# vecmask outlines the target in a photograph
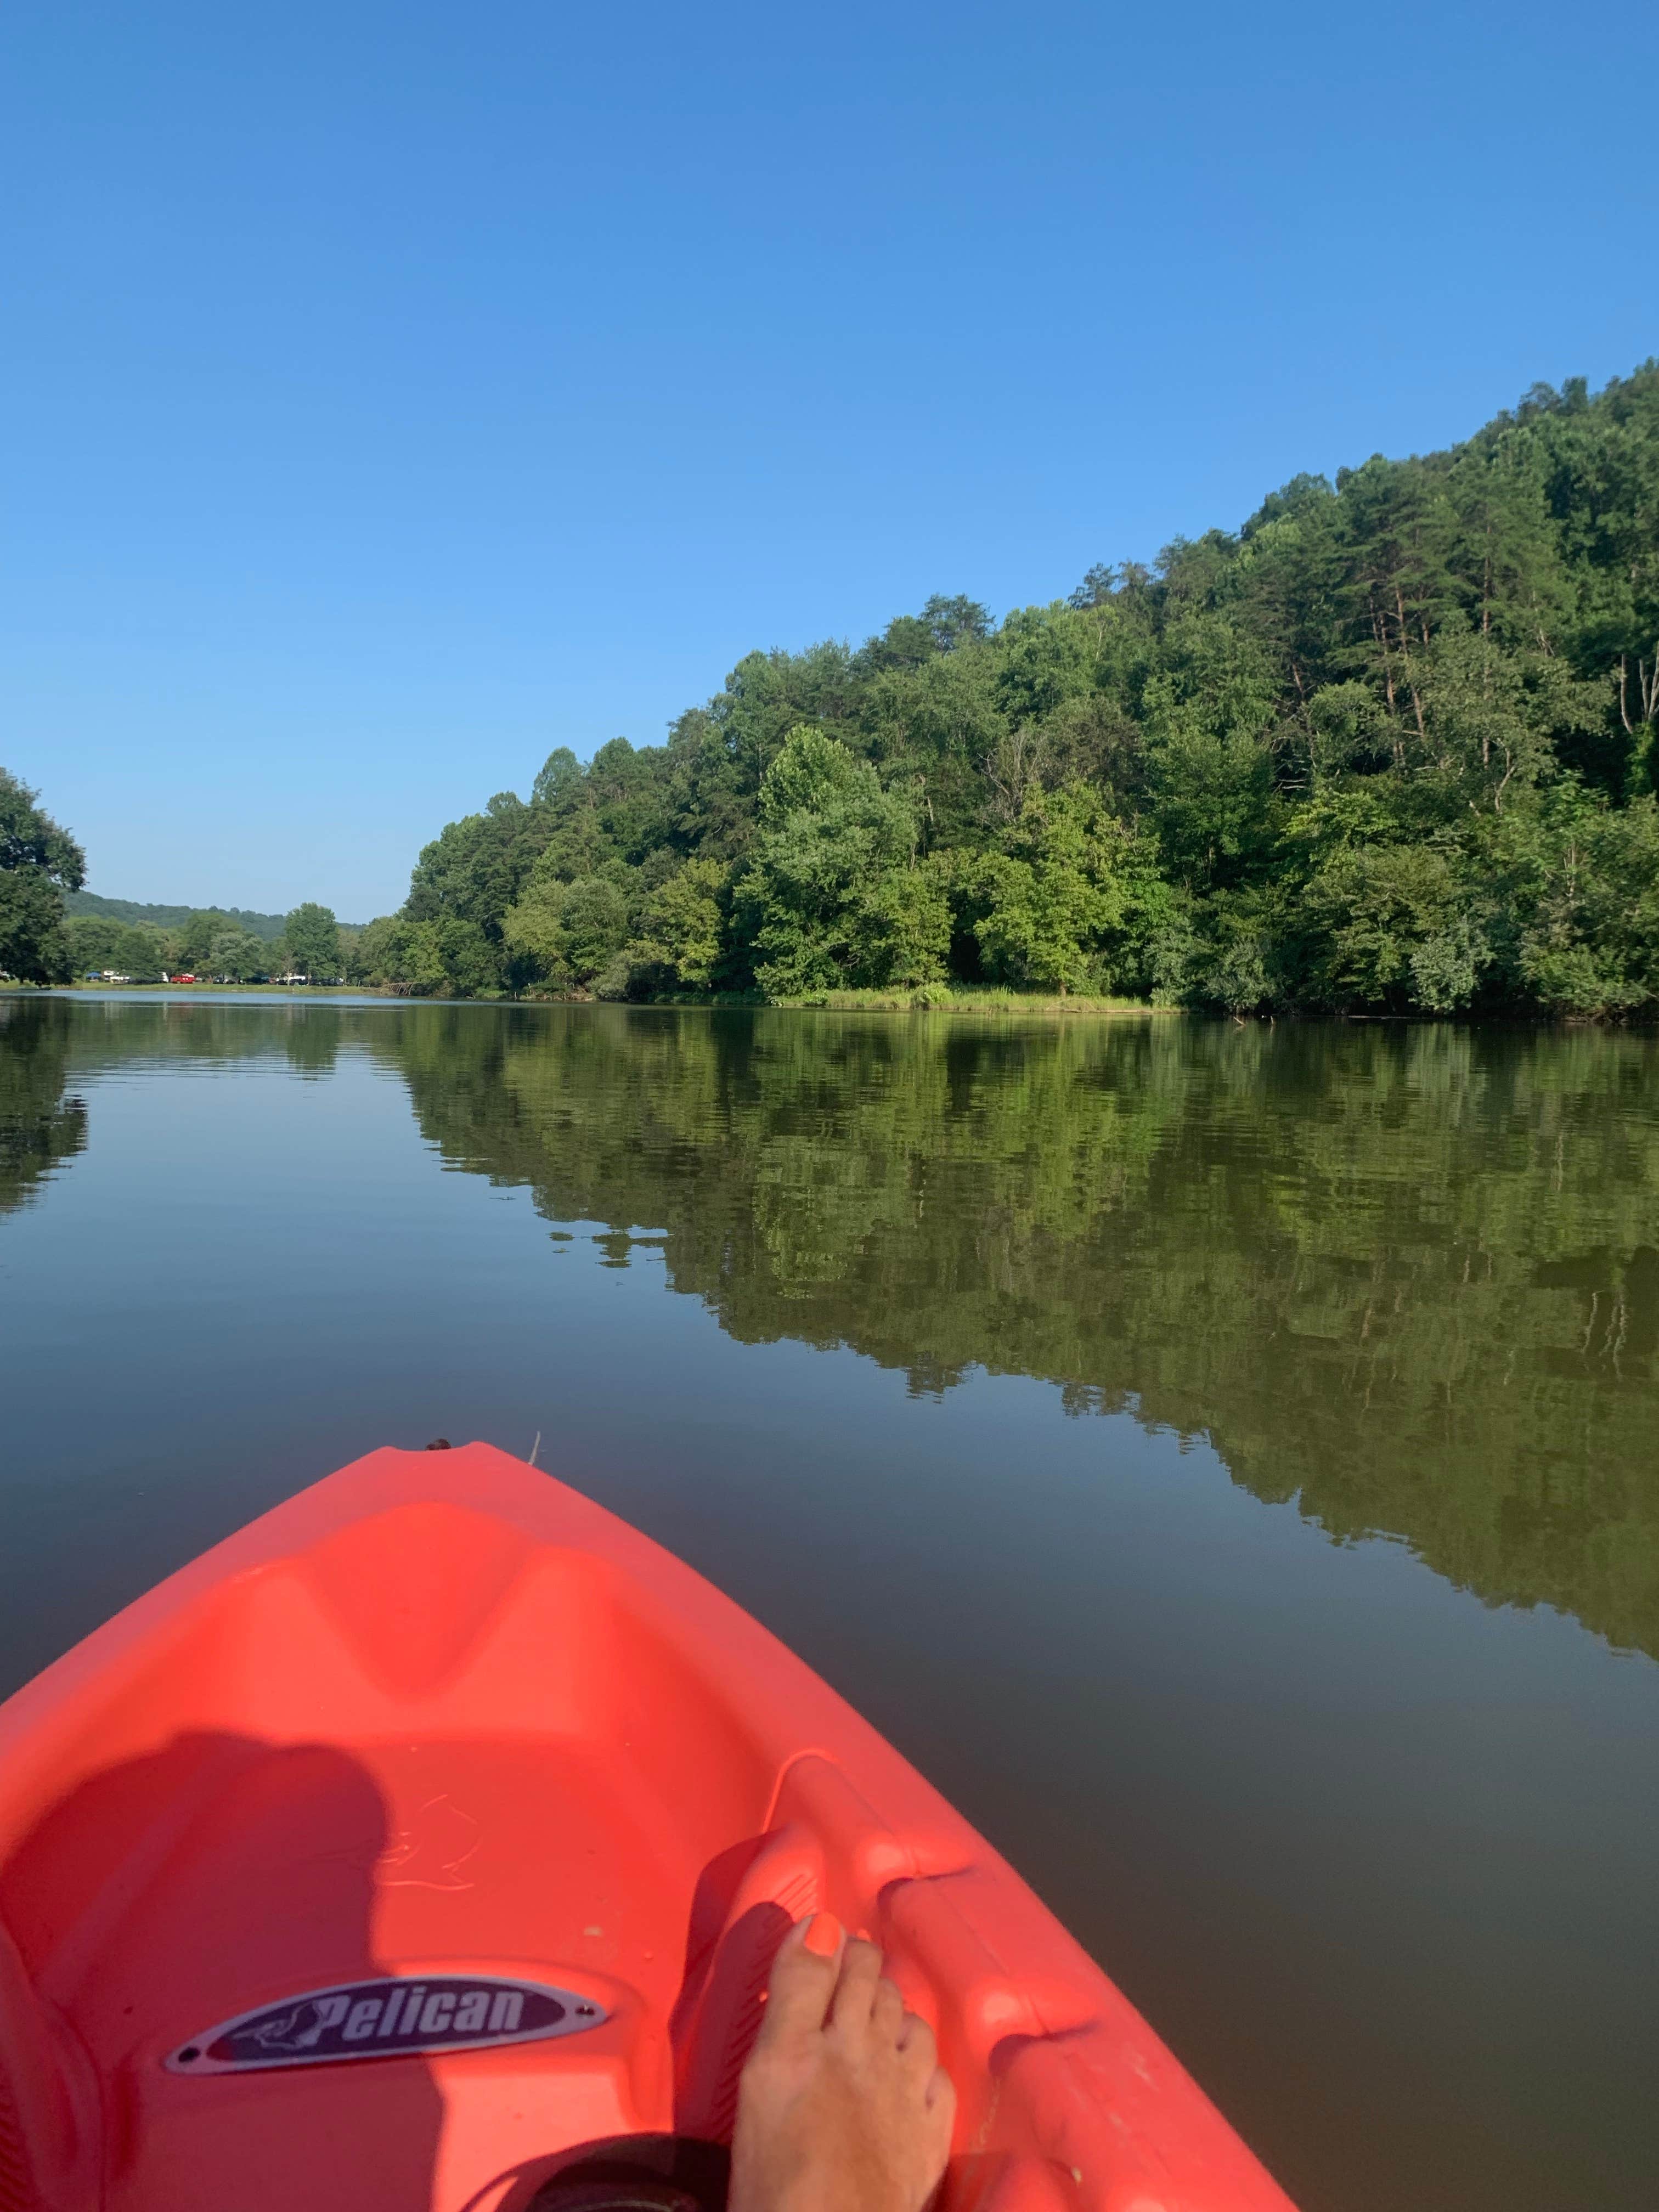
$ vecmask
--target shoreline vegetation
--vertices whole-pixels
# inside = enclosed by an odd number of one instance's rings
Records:
[[[1450,450],[1291,479],[1240,527],[1172,542],[1153,562],[1094,567],[1067,598],[994,617],[970,598],[937,596],[868,640],[750,653],[656,746],[612,739],[586,764],[556,749],[524,799],[508,791],[445,830],[421,851],[403,907],[356,929],[316,904],[294,909],[272,940],[228,911],[193,913],[174,927],[62,910],[85,876],[79,848],[0,770],[0,970],[23,982],[179,973],[235,984],[292,972],[402,996],[805,1006],[1063,1005],[1071,1011],[1177,1007],[1218,1014],[1651,1018],[1659,1010],[1659,362],[1591,394],[1582,380],[1540,386]]]
[[[412,1006],[597,1006],[622,1003],[641,1009],[687,1012],[769,1011],[849,1013],[895,1012],[1052,1018],[1220,1018],[1215,1010],[1146,999],[933,985],[908,990],[831,990],[795,997],[766,998],[756,992],[670,993],[617,1002],[584,990],[475,994],[468,996],[415,992],[392,985],[349,981],[293,985],[196,979],[192,983],[111,983],[88,978],[40,986],[0,978],[0,997],[32,995],[42,988],[53,995],[122,992],[141,1000],[152,991],[200,991],[204,1001],[276,999],[290,1003],[375,1000]],[[1455,1018],[1413,1009],[1396,1012],[1348,1006],[1339,1009],[1267,1009],[1231,1014],[1233,1022],[1337,1021],[1361,1025],[1419,1024]],[[1606,1025],[1606,1015],[1558,1011],[1547,1016],[1524,1008],[1498,1006],[1476,1012],[1462,1009],[1455,1019],[1535,1028],[1540,1021],[1567,1029]],[[1617,1027],[1644,1029],[1653,1024],[1654,1014],[1644,1010],[1620,1017]]]
[[[1188,1011],[1173,1004],[1087,994],[1059,994],[936,985],[885,990],[833,989],[793,997],[766,999],[753,992],[665,994],[632,1004],[684,1010],[773,1009],[842,1012],[894,1012],[1089,1016],[1170,1016]],[[437,1005],[488,1003],[571,1006],[607,1003],[590,992],[526,991],[514,995],[483,994],[475,1000],[345,981],[330,983],[230,982],[197,977],[192,984],[111,982],[83,977],[46,988],[73,992],[200,988],[205,995],[320,999],[368,996]],[[1,982],[0,992],[36,988]]]

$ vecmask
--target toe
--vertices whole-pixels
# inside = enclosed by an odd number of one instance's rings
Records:
[[[843,1938],[840,1925],[828,1914],[817,1914],[799,1922],[785,1937],[772,1966],[760,2040],[774,2041],[779,2037],[814,2032],[823,2029],[836,1984]]]
[[[871,2018],[873,2029],[881,2039],[896,2044],[899,2042],[906,2014],[902,1997],[897,1985],[883,1975],[878,1981],[872,2002]]]
[[[943,2134],[947,2137],[954,2120],[957,2100],[953,2083],[946,2072],[936,2064],[925,2090],[924,2101],[930,2116],[938,2123]]]
[[[877,1987],[880,1979],[883,1955],[878,1946],[855,1937],[848,1942],[841,1960],[840,1972],[830,2007],[830,2019],[837,2028],[866,2027],[869,2022]]]
[[[905,2012],[896,2038],[898,2051],[924,2075],[931,2075],[937,2067],[937,2047],[933,2031],[926,2021],[915,2014]]]

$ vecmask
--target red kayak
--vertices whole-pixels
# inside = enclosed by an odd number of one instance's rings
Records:
[[[1140,2017],[984,1840],[801,1662],[688,1567],[574,1492],[489,1445],[374,1453],[265,1516],[129,1607],[0,1708],[0,2212],[530,2212],[530,2207],[718,2207],[737,2087],[776,1944],[800,1915],[821,1908],[879,1942],[910,2007],[932,2021],[960,2101],[945,2212],[1287,2212],[1288,2201]]]

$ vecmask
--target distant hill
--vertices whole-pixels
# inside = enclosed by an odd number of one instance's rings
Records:
[[[179,927],[195,912],[222,914],[247,932],[270,943],[282,935],[285,916],[240,908],[147,903],[104,896],[82,890],[65,894],[64,907],[70,915],[97,915],[130,923],[146,923],[167,929]]]

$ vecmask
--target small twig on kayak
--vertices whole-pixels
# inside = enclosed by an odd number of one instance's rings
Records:
[[[541,1432],[538,1431],[528,1456],[528,1464],[533,1468],[536,1464],[538,1453],[541,1438]]]

